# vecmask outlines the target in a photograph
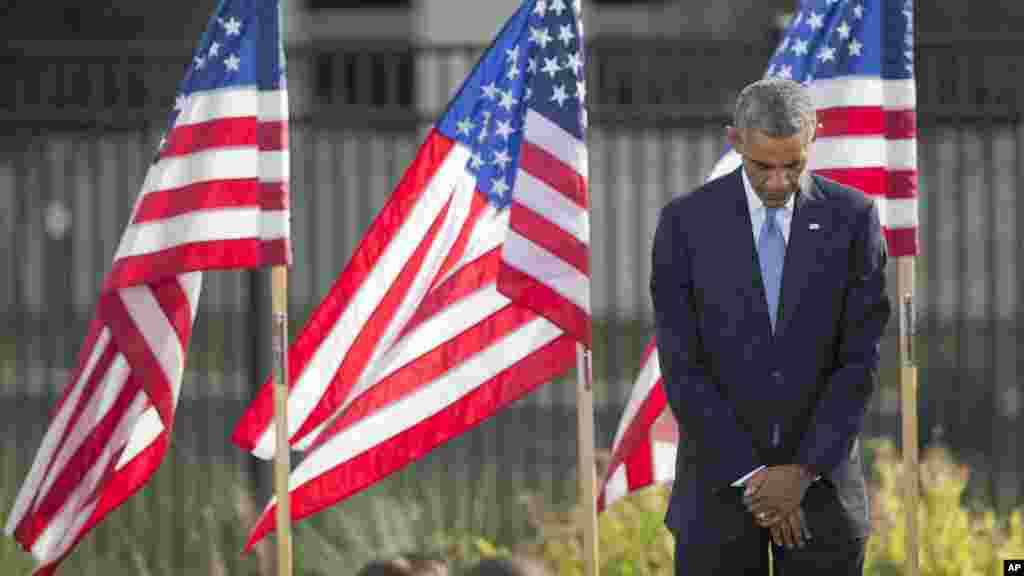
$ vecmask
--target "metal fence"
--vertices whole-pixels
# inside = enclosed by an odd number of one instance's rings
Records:
[[[185,57],[112,59],[108,52],[74,56],[53,47],[42,53],[23,48],[18,58],[3,62],[17,79],[0,93],[0,251],[0,312],[9,328],[0,338],[0,417],[7,423],[4,508],[23,478],[47,423],[49,407],[66,382],[102,281],[161,131]],[[920,212],[922,253],[918,261],[919,284],[922,439],[949,443],[972,467],[971,491],[1005,508],[1020,503],[1024,493],[1020,370],[1022,207],[1016,190],[1024,181],[1024,132],[1021,76],[1012,72],[1024,52],[1023,44],[926,45],[918,47]],[[588,77],[594,97],[590,134],[593,284],[599,447],[608,448],[650,332],[649,251],[657,211],[671,196],[699,185],[723,149],[722,129],[732,95],[765,65],[771,46],[664,41],[597,42],[589,48]],[[290,282],[290,317],[301,323],[327,290],[413,155],[426,128],[473,62],[479,48],[423,48],[390,44],[329,44],[300,49],[290,55],[292,201],[295,260]],[[562,505],[574,499],[569,474],[574,466],[573,386],[554,383],[428,457],[420,467],[389,481],[398,495],[422,494],[408,487],[408,474],[425,475],[447,489],[426,504],[431,527],[451,532],[469,530],[511,540],[528,532],[514,490],[531,489]],[[268,494],[269,470],[228,445],[231,428],[266,372],[265,272],[223,272],[206,275],[174,439],[174,459],[210,469],[219,466],[260,499]],[[194,519],[184,504],[198,482],[219,483],[183,467],[165,465],[150,491],[171,504],[133,505],[131,514],[170,514],[163,520],[187,533]],[[895,325],[893,321],[884,344],[882,376],[866,427],[870,434],[896,437],[899,429]],[[81,556],[120,557],[113,534],[101,533]],[[188,566],[171,556],[165,567],[148,565],[152,573],[177,573]],[[191,541],[171,530],[172,545],[185,556]],[[82,570],[101,572],[100,565],[83,561]],[[353,507],[371,506],[368,496]]]

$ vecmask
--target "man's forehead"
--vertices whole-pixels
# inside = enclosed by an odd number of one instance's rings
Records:
[[[763,155],[765,162],[792,157],[793,160],[800,160],[805,156],[809,145],[808,139],[801,134],[797,134],[787,137],[772,137],[756,130],[748,130],[744,138],[747,150],[744,152],[753,159],[760,161]]]

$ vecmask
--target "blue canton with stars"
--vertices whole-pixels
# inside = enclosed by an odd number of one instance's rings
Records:
[[[467,169],[477,177],[477,188],[501,209],[510,203],[518,166],[520,146],[526,112],[530,108],[582,141],[585,129],[585,84],[583,70],[583,46],[579,21],[580,1],[552,0],[526,1],[506,24],[465,82],[436,127],[440,133],[467,146],[473,153]]]
[[[913,77],[913,0],[805,0],[771,59],[766,75],[794,79],[806,84],[816,79],[855,75],[880,77],[884,79],[909,79]]]
[[[203,35],[188,67],[180,87],[170,119],[170,127],[174,123],[188,96],[195,92],[254,85],[261,91],[272,91],[284,88],[285,59],[280,34],[279,0],[221,0]]]

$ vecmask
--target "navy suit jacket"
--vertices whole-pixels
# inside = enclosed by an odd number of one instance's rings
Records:
[[[777,329],[773,335],[741,173],[739,169],[667,204],[661,212],[654,241],[651,283],[659,358],[667,400],[683,431],[666,523],[682,543],[720,543],[741,535],[745,523],[754,522],[731,483],[760,465],[802,463],[823,476],[808,491],[802,504],[808,525],[815,537],[864,538],[870,529],[858,434],[873,390],[879,357],[879,341],[891,312],[885,281],[886,250],[876,206],[865,194],[818,176],[810,176],[796,198],[785,258]]]

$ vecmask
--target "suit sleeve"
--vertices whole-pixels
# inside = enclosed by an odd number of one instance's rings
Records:
[[[851,256],[850,269],[840,320],[840,330],[835,368],[815,409],[808,432],[805,436],[797,453],[797,462],[820,474],[834,469],[849,454],[855,438],[859,433],[867,407],[874,390],[879,358],[879,342],[891,313],[891,305],[886,290],[885,268],[887,260],[886,248],[876,205],[872,204],[860,215]]]
[[[694,443],[695,452],[706,454],[701,460],[701,477],[719,489],[727,487],[736,480],[759,466],[749,434],[740,427],[734,409],[723,397],[711,379],[704,363],[704,355],[698,326],[688,246],[677,215],[678,204],[671,204],[662,211],[656,231],[652,255],[652,272],[650,284],[655,318],[656,339],[663,384],[670,407],[686,436],[686,442]]]

